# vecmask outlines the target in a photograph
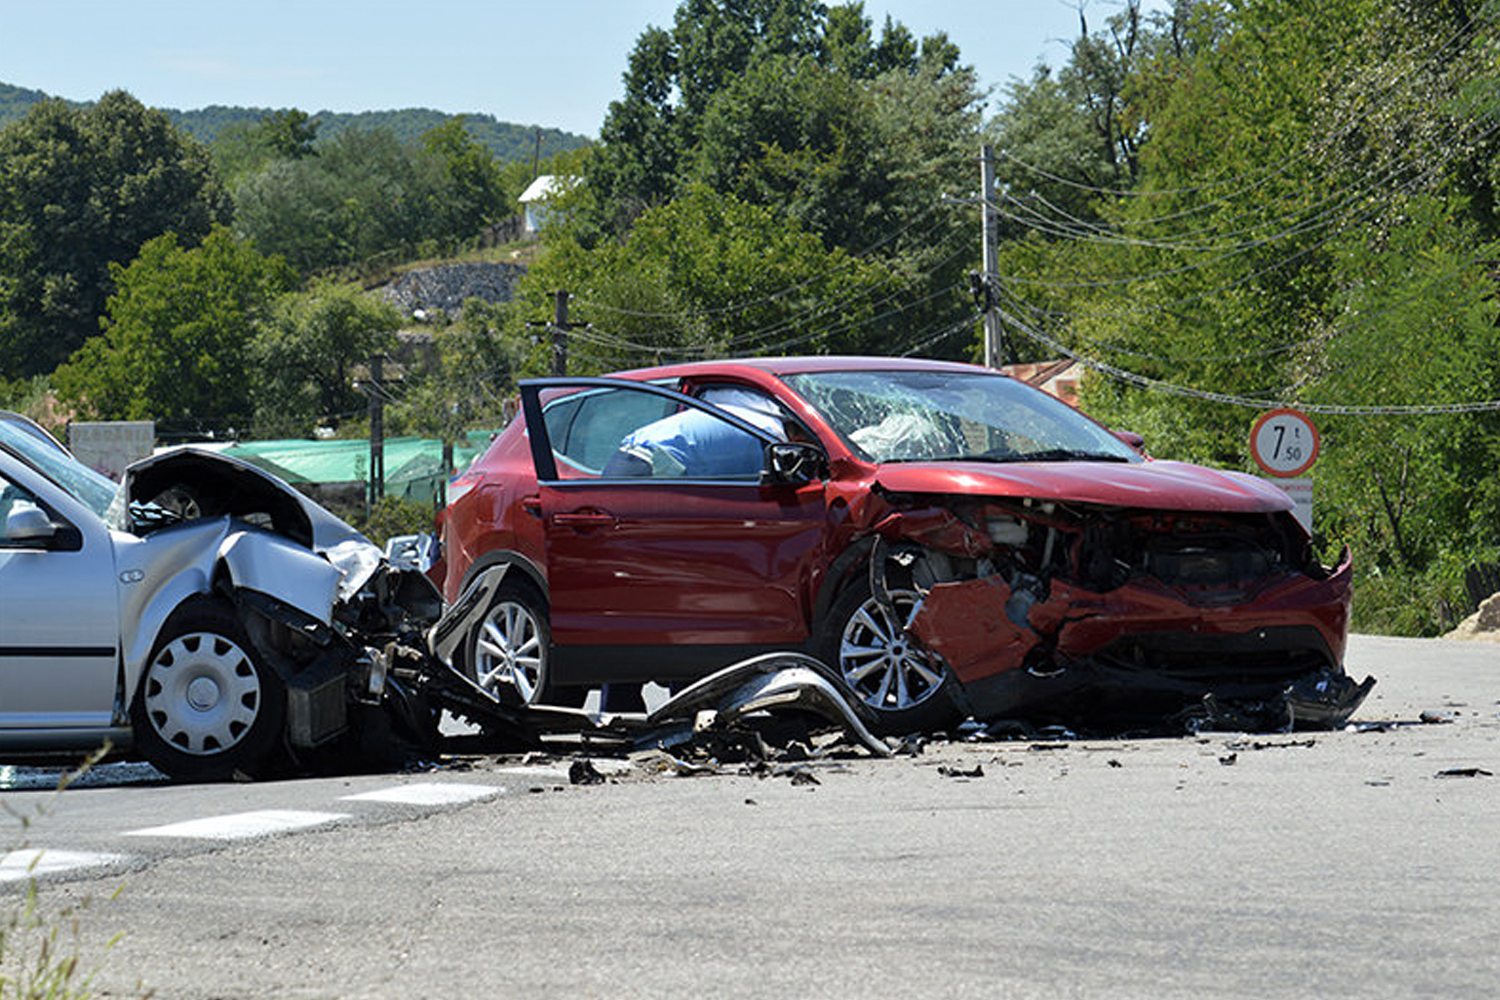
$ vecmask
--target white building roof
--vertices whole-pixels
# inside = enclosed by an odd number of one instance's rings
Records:
[[[522,203],[529,203],[544,200],[558,194],[564,193],[577,182],[577,178],[550,174],[537,176],[520,196],[518,200]]]

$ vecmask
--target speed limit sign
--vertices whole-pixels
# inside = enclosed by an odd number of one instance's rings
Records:
[[[1283,408],[1270,411],[1260,416],[1253,427],[1250,440],[1252,456],[1258,465],[1269,475],[1279,477],[1296,477],[1307,471],[1317,458],[1320,444],[1318,432],[1307,416],[1295,410]]]

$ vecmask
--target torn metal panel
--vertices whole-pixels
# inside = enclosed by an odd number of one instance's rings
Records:
[[[761,655],[720,670],[688,687],[645,717],[646,725],[656,727],[697,719],[698,713],[709,709],[716,713],[718,724],[726,724],[754,712],[794,709],[812,712],[843,728],[850,737],[879,756],[891,756],[891,748],[869,730],[857,705],[829,675],[828,668],[815,658],[800,653],[790,652]]]
[[[1027,623],[1023,609],[1021,621],[1014,621],[1008,612],[1015,602],[1016,592],[997,575],[974,580],[939,584],[931,588],[910,625],[910,631],[928,648],[943,658],[961,683],[1020,667],[1028,655],[1040,643],[1040,634]]]
[[[1376,679],[1372,676],[1357,684],[1346,674],[1327,672],[1321,675],[1311,675],[1301,678],[1287,689],[1284,695],[1292,729],[1329,729],[1342,727],[1359,707],[1376,684]]]

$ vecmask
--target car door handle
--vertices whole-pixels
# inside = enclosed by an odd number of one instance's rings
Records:
[[[617,522],[617,518],[609,512],[596,509],[582,510],[555,514],[553,519],[556,524],[578,528],[592,528],[611,527]]]

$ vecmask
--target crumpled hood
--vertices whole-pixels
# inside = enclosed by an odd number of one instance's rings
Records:
[[[130,530],[128,503],[148,503],[164,489],[182,489],[197,503],[199,517],[250,518],[257,526],[322,555],[343,574],[338,594],[342,601],[357,591],[382,563],[383,552],[358,531],[274,475],[239,459],[186,445],[143,459],[128,466],[110,514],[111,525],[119,530]]]
[[[1224,513],[1265,513],[1292,510],[1294,503],[1283,490],[1252,476],[1179,462],[1150,460],[1138,463],[1092,462],[996,463],[968,462],[892,463],[881,466],[875,478],[878,485],[890,492],[1013,497],[1076,502],[1121,507]]]

